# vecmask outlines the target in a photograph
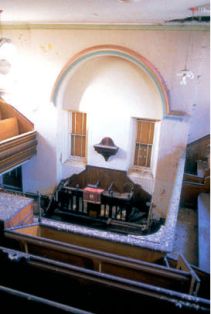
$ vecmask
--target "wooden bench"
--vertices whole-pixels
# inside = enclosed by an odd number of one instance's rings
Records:
[[[66,234],[57,230],[40,225],[35,225],[30,227],[16,228],[12,230],[5,230],[2,238],[4,246],[20,249],[28,253],[53,259],[62,262],[92,270],[101,273],[118,276],[127,279],[181,292],[196,295],[200,285],[200,281],[194,271],[183,265],[188,265],[184,258],[180,257],[180,262],[181,268],[174,269],[142,260],[137,256],[134,258],[114,253],[112,250],[112,243],[109,243],[108,247],[97,246],[96,243],[94,248],[95,239],[89,239],[85,239],[79,246],[80,238],[76,235],[66,232]],[[90,246],[87,246],[88,240],[91,240]],[[130,254],[128,246],[127,254]],[[137,255],[140,249],[137,249]],[[106,245],[102,243],[100,245]],[[111,250],[109,251],[110,246]]]
[[[61,313],[83,314],[91,314],[91,312],[84,311],[80,309],[73,307],[41,297],[36,296],[35,294],[23,292],[19,290],[10,288],[6,286],[0,286],[0,305],[2,309],[6,309],[8,313],[12,313],[15,311],[23,313],[21,314],[36,313],[43,313],[54,314],[58,313],[63,314]]]
[[[197,288],[197,294],[200,298],[201,297],[209,299],[210,297],[210,274],[207,272],[194,265],[188,263],[183,256],[181,256],[178,257],[178,259],[166,255],[164,259],[164,265],[169,268],[182,268],[183,270],[183,266],[186,270],[187,266],[190,271],[192,271],[193,270],[195,274],[196,274],[200,281],[200,285]],[[182,260],[185,260],[185,264],[181,261],[181,257],[182,257]],[[198,279],[197,281],[194,283],[197,283]]]
[[[49,300],[68,307],[69,306],[94,313],[139,313],[143,309],[150,312],[156,308],[156,311],[164,313],[200,313],[209,312],[210,305],[208,300],[196,297],[136,281],[123,278],[108,274],[102,273],[41,257],[23,253],[19,251],[6,248],[0,247],[0,285],[7,288],[32,295],[35,297]],[[62,313],[63,307],[60,312],[58,307],[56,313]],[[0,306],[4,301],[0,297]],[[33,309],[33,301],[32,303],[31,310]]]

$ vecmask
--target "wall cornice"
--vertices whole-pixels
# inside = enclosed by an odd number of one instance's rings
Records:
[[[171,25],[167,24],[163,25],[154,25],[132,24],[84,24],[76,23],[72,24],[68,23],[57,23],[53,24],[37,23],[8,23],[10,22],[1,24],[2,30],[22,30],[26,29],[27,30],[40,29],[51,30],[55,29],[66,30],[120,30],[134,30],[157,31],[210,31],[210,24],[177,24]]]

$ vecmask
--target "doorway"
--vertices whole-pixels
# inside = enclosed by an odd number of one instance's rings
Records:
[[[3,175],[2,182],[4,188],[18,191],[22,191],[22,167],[20,166],[10,171]]]

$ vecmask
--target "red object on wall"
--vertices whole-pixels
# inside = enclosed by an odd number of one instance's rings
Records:
[[[103,193],[104,189],[100,189],[96,188],[86,187],[85,189],[84,187],[83,196],[83,200],[87,202],[98,204],[102,203],[101,202],[101,194]]]

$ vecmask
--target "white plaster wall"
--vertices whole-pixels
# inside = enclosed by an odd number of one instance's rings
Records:
[[[88,61],[79,68],[74,73],[65,84],[63,108],[68,110],[79,110],[88,114],[88,150],[87,154],[88,158],[87,164],[92,165],[96,165],[107,168],[122,170],[127,170],[131,165],[131,156],[133,153],[133,146],[130,142],[135,140],[131,133],[132,117],[161,120],[163,116],[162,104],[160,96],[156,87],[151,77],[143,71],[141,71],[134,65],[123,59],[116,57],[98,57],[98,58]],[[118,153],[107,161],[95,151],[93,146],[99,143],[105,137],[111,137],[116,145],[119,147]],[[68,131],[64,129],[65,132],[60,134],[60,138],[63,138]]]
[[[161,119],[163,115],[161,99],[154,82],[144,70],[140,70],[137,66],[128,61],[118,57],[109,56],[109,57],[98,57],[85,62],[73,73],[66,84],[64,95],[64,101],[63,108],[70,109],[68,108],[84,111],[91,111],[108,112],[111,117],[110,110],[114,112],[114,115],[123,113],[124,115],[136,117],[142,116],[147,118],[148,117],[152,119]]]
[[[189,142],[208,133],[209,125],[209,32],[203,31],[192,32],[192,38],[190,42],[190,31],[180,31],[124,30],[82,30],[62,29],[58,30],[52,29],[9,29],[4,31],[4,36],[11,38],[17,47],[18,54],[16,63],[7,96],[7,100],[16,107],[34,123],[39,135],[39,143],[37,155],[23,167],[24,189],[30,191],[40,190],[41,192],[52,191],[52,187],[58,182],[60,176],[58,164],[59,160],[57,155],[60,145],[57,141],[59,130],[64,126],[59,121],[57,109],[50,102],[50,96],[57,77],[64,65],[73,55],[86,48],[101,44],[110,44],[121,45],[136,51],[145,57],[155,65],[165,80],[169,90],[170,102],[172,110],[179,110],[192,114],[193,105],[196,105],[191,120],[192,124],[190,129]],[[184,67],[190,43],[191,47],[188,60],[188,66],[195,74],[195,79],[191,81],[185,86],[180,85],[176,73]],[[179,132],[174,135],[174,140],[184,146],[188,138]],[[94,138],[92,142],[98,142],[98,138]],[[170,143],[174,147],[174,142],[171,138]],[[158,159],[163,155],[160,151]],[[169,137],[169,128],[166,133]]]
[[[177,178],[178,173],[178,166],[181,160],[185,158],[185,152],[189,129],[189,117],[185,117],[180,119],[164,119],[161,124],[160,140],[160,144],[162,148],[159,149],[158,156],[158,161],[157,168],[156,177],[153,196],[152,201],[155,206],[153,208],[153,215],[159,217],[166,217],[171,205],[171,200],[173,196],[173,193],[176,180],[177,179],[177,183],[179,190],[181,187],[183,177],[181,173],[181,166],[179,172],[180,170],[179,178]]]

